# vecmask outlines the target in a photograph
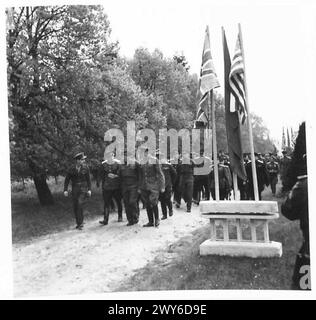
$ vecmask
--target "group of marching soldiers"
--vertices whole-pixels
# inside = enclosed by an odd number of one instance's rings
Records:
[[[123,212],[122,199],[124,206],[129,227],[138,223],[140,211],[139,206],[142,201],[147,213],[148,221],[143,227],[158,227],[160,223],[158,204],[160,200],[162,216],[161,221],[173,215],[173,206],[180,208],[182,198],[186,204],[186,212],[191,213],[192,203],[199,204],[201,199],[206,200],[215,199],[215,190],[214,167],[211,159],[201,154],[192,155],[186,152],[174,154],[169,160],[158,152],[155,158],[150,155],[147,149],[142,153],[142,159],[134,160],[134,154],[126,153],[127,161],[123,164],[116,158],[114,153],[111,154],[98,165],[96,177],[97,187],[101,184],[104,204],[103,220],[99,223],[106,226],[109,221],[109,215],[115,201],[118,213],[118,221],[123,222]],[[77,227],[80,231],[83,227],[83,205],[87,197],[91,197],[91,184],[89,167],[85,161],[86,157],[82,152],[74,155],[75,163],[67,173],[64,184],[64,195],[68,197],[68,187],[70,180],[72,184],[72,198]],[[261,201],[261,193],[266,185],[271,187],[274,196],[276,192],[276,183],[286,155],[281,159],[271,154],[263,156],[255,152],[255,160],[257,175],[259,195]],[[233,182],[228,155],[220,153],[218,160],[219,194],[220,200],[230,200]],[[244,162],[247,175],[247,180],[238,179],[238,188],[240,192],[240,200],[254,200],[251,162],[248,154],[244,154]]]

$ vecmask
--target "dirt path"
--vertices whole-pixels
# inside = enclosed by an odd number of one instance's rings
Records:
[[[154,259],[158,252],[184,236],[188,236],[195,229],[208,223],[207,219],[201,217],[197,207],[193,207],[191,215],[187,213],[182,209],[175,210],[173,217],[161,222],[159,228],[143,228],[142,225],[147,222],[146,211],[142,210],[140,216],[140,223],[131,227],[126,227],[126,221],[118,224],[116,214],[111,214],[109,226],[100,226],[97,220],[87,222],[83,231],[70,230],[35,239],[31,244],[21,244],[13,246],[14,286],[14,295],[17,297],[54,295],[111,292],[116,288],[127,278],[131,276],[138,270]]]

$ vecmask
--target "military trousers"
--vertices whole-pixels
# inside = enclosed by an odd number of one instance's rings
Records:
[[[126,213],[126,216],[129,223],[132,224],[138,223],[139,217],[138,195],[138,193],[137,186],[134,187],[124,188],[122,191],[123,200]]]
[[[193,189],[194,180],[193,182],[193,176],[191,177],[180,176],[179,182],[180,186],[180,188],[181,196],[186,203],[187,205],[187,209],[190,210],[192,205]]]
[[[228,199],[228,191],[226,189],[220,188],[219,191],[219,200],[223,200]],[[211,188],[211,193],[213,200],[216,200],[216,192],[214,188]]]
[[[244,184],[240,186],[239,185],[240,196],[240,200],[247,200],[249,199],[249,195],[248,184],[246,184],[248,183]]]
[[[77,187],[75,186],[72,191],[73,208],[76,222],[77,226],[81,226],[83,225],[84,217],[83,211],[87,198],[87,190],[83,188]]]
[[[274,194],[275,196],[276,190],[276,185],[278,181],[278,177],[277,174],[269,174],[269,181],[271,188],[273,196]]]
[[[248,196],[249,194],[249,200],[255,200],[254,191],[253,185],[251,184],[249,184],[249,191]],[[262,198],[261,194],[264,189],[264,187],[262,187],[258,186],[258,194],[259,200],[262,200]]]
[[[178,175],[175,181],[172,190],[173,188],[173,199],[175,203],[180,204],[181,200],[181,192],[179,182],[179,178]]]
[[[110,210],[112,202],[113,198],[114,199],[117,205],[118,211],[118,217],[119,219],[122,218],[122,197],[121,190],[119,189],[112,189],[114,190],[108,189],[103,189],[104,210],[104,222],[108,222]]]
[[[148,219],[150,224],[154,224],[154,219],[156,224],[159,222],[158,203],[159,197],[159,190],[155,190],[151,189],[153,190],[141,190],[141,196],[145,203]]]
[[[172,215],[172,210],[173,212],[171,197],[172,193],[172,189],[171,187],[167,187],[165,191],[166,192],[160,193],[159,198],[161,204],[161,208],[163,216],[163,217],[167,217],[167,207],[169,211],[169,215]]]
[[[211,199],[210,198],[210,186],[209,177],[208,175],[204,176],[195,176],[194,180],[193,193],[193,199],[198,203],[199,203],[201,199],[201,195],[207,200]]]

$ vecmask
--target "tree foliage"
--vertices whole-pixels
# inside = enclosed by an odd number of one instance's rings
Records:
[[[129,73],[137,85],[147,94],[152,96],[156,101],[155,107],[159,110],[166,121],[167,128],[173,128],[178,129],[192,127],[196,109],[197,76],[189,74],[186,65],[184,58],[182,60],[167,58],[163,56],[162,52],[157,49],[150,53],[146,48],[138,48],[135,52],[133,59],[129,61]]]

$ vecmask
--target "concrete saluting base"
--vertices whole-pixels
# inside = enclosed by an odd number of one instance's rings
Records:
[[[209,255],[232,256],[242,256],[254,258],[263,257],[282,257],[282,244],[278,242],[270,241],[272,242],[252,242],[244,241],[246,242],[238,241],[213,241],[209,239],[203,242],[200,246],[200,255]]]

